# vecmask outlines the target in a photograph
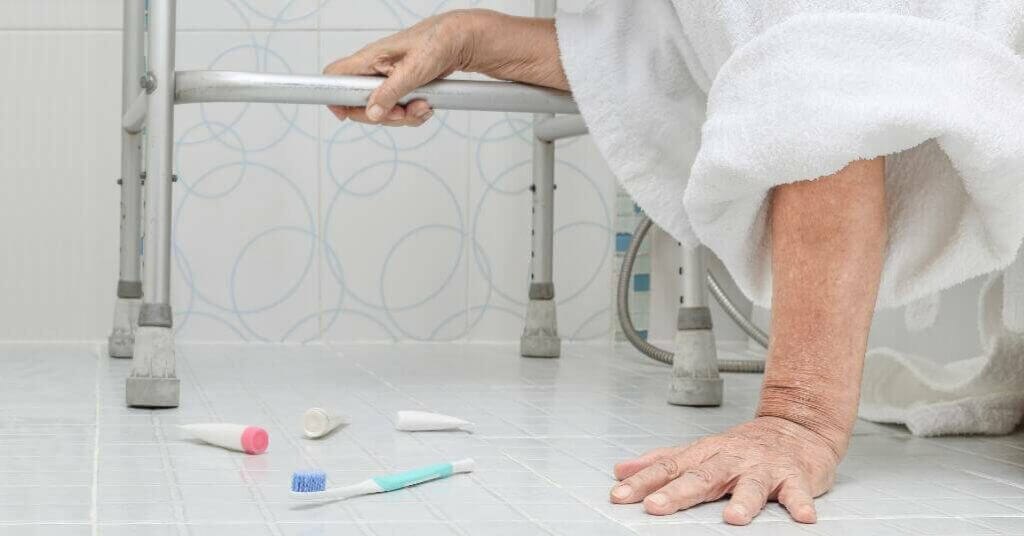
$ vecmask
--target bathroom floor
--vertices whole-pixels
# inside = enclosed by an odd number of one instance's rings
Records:
[[[116,535],[523,534],[750,534],[950,535],[1024,534],[1024,432],[1001,438],[916,439],[900,428],[861,423],[834,490],[817,502],[820,522],[812,526],[794,525],[774,503],[748,527],[728,527],[721,522],[722,501],[666,517],[645,516],[639,505],[609,505],[612,463],[654,447],[681,443],[726,428],[752,414],[760,375],[726,375],[726,405],[711,409],[680,408],[665,404],[667,369],[623,347],[566,345],[560,360],[522,359],[513,345],[405,345],[271,346],[181,345],[178,350],[182,405],[169,411],[124,408],[124,381],[132,362],[107,358],[101,345],[4,345],[0,386],[0,534]],[[466,457],[476,458],[477,471],[399,491],[313,507],[296,505],[287,498],[292,471],[322,468],[332,483],[344,484],[393,470]],[[261,456],[249,456],[181,439],[175,423],[220,421],[259,425],[270,431],[270,450]],[[476,421],[476,432],[402,433],[391,428],[395,410],[424,408]],[[298,417],[311,405],[337,409],[350,416],[353,424],[319,441],[302,438]]]

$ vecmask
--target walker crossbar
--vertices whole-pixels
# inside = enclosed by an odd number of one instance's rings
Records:
[[[365,76],[303,75],[226,71],[178,71],[175,76],[175,104],[230,102],[364,106],[370,95],[383,81],[383,77]],[[426,100],[434,109],[560,114],[577,114],[578,110],[569,92],[518,83],[493,81],[439,80],[420,87],[399,101],[402,105],[416,99]],[[569,122],[558,118],[552,120],[546,135],[538,137],[546,141],[585,134],[586,130],[581,118],[573,117]],[[122,125],[128,133],[140,132],[146,118],[146,92],[142,91],[130,105],[122,120]]]
[[[354,106],[365,106],[370,94],[386,79],[382,77],[364,76],[303,75],[222,71],[181,71],[176,73],[175,88],[175,104],[207,102],[254,102]],[[574,114],[578,112],[571,95],[567,92],[519,83],[492,81],[440,80],[422,86],[400,100],[402,104],[417,99],[424,99],[435,109]]]
[[[171,407],[179,405],[179,381],[176,375],[172,312],[170,307],[171,195],[174,124],[173,108],[176,104],[230,102],[364,106],[372,93],[386,78],[370,76],[303,75],[223,71],[176,71],[174,67],[176,0],[124,0],[122,99],[122,162],[121,243],[119,295],[109,349],[111,357],[134,357],[132,371],[126,382],[126,399],[128,406]],[[552,256],[555,157],[553,141],[588,132],[570,93],[521,83],[468,80],[438,80],[414,90],[399,103],[424,98],[434,109],[534,113],[533,223],[529,300],[519,352],[524,356],[556,357],[561,353],[555,314]],[[556,0],[535,0],[535,14],[540,17],[554,17]],[[145,205],[141,201],[142,146],[140,132],[146,127],[145,175]],[[140,226],[145,228],[144,270],[140,270]],[[703,274],[687,272],[684,276],[701,282]],[[141,51],[148,52],[144,68]]]

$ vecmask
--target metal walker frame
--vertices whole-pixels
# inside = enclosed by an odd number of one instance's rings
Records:
[[[177,104],[213,102],[247,102],[363,106],[382,79],[375,77],[277,74],[217,71],[176,71],[174,59],[176,0],[149,0],[147,30],[144,26],[147,15],[143,0],[124,0],[123,38],[120,261],[113,327],[108,343],[111,357],[133,357],[132,371],[126,381],[126,405],[138,407],[178,407],[181,387],[176,374],[170,296],[173,133],[173,107]],[[557,329],[553,274],[554,140],[586,134],[587,130],[570,93],[511,82],[439,80],[421,87],[401,101],[423,98],[437,109],[517,112],[534,113],[531,283],[520,354],[531,357],[559,357],[561,341]],[[682,281],[687,303],[680,311],[670,402],[689,405],[715,405],[721,403],[721,390],[703,276],[706,270],[700,248],[684,251]],[[535,16],[554,17],[556,0],[535,0]],[[148,58],[144,58],[144,39],[148,39]],[[147,245],[140,257],[143,231]],[[143,163],[143,127],[146,131]]]

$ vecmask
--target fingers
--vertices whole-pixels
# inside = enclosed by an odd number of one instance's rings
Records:
[[[401,61],[395,64],[394,68],[378,87],[370,95],[367,105],[367,117],[375,121],[381,120],[393,109],[401,98],[420,86],[434,79],[437,73],[429,73],[423,67],[428,58],[419,58],[414,55],[409,55]]]
[[[428,103],[422,99],[417,99],[408,103],[405,107],[408,116],[419,122],[413,125],[418,126],[432,117],[433,111]]]
[[[615,479],[622,480],[629,477],[650,465],[659,458],[666,457],[681,451],[679,447],[668,447],[655,449],[644,454],[637,458],[619,463],[614,468]]]
[[[329,106],[330,111],[340,120],[350,119],[362,123],[389,126],[419,126],[423,124],[433,116],[433,111],[427,103],[422,98],[410,102],[406,107],[394,106],[383,120],[371,120],[367,115],[366,109],[361,107],[335,106]]]
[[[669,455],[656,458],[653,462],[624,480],[612,489],[611,498],[612,503],[635,503],[641,501],[649,494],[677,478],[685,471],[698,463],[694,452],[687,450],[680,453],[670,453]]]
[[[794,520],[801,523],[816,523],[816,511],[814,507],[812,496],[803,480],[793,477],[784,481],[779,491],[777,498],[778,502],[783,505],[787,509]]]
[[[369,75],[376,74],[371,59],[373,54],[372,46],[364,48],[349,56],[337,60],[327,65],[323,70],[323,74],[332,75]]]
[[[368,46],[350,56],[336,60],[323,69],[324,74],[335,75],[383,75],[387,76],[371,94],[365,107],[329,107],[338,119],[350,119],[361,122],[391,126],[419,126],[432,116],[432,111],[427,103],[420,98],[403,106],[398,105],[399,100],[418,87],[432,80],[442,73],[437,71],[437,61],[425,56],[407,52],[407,46],[393,46],[401,43],[400,34]]]
[[[767,475],[742,476],[732,490],[732,496],[723,513],[723,517],[726,522],[733,525],[747,525],[764,507],[770,495],[769,480]]]
[[[670,482],[644,499],[644,508],[647,513],[654,515],[668,515],[704,502],[716,500],[722,496],[729,487],[731,479],[730,471],[723,464],[716,462],[709,462],[683,472],[680,477]]]

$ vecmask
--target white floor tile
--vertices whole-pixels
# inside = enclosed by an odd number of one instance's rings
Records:
[[[750,415],[758,387],[758,376],[727,375],[727,404],[714,410],[666,406],[663,396],[667,369],[634,359],[620,349],[568,345],[561,360],[523,360],[512,345],[401,345],[389,346],[179,346],[178,373],[183,383],[181,408],[150,411],[123,407],[123,384],[131,363],[102,358],[71,368],[37,366],[46,356],[34,351],[7,356],[20,381],[0,383],[10,404],[0,415],[0,534],[109,535],[245,535],[411,534],[702,534],[835,535],[1024,534],[1024,474],[1011,458],[1024,449],[1024,434],[995,438],[921,439],[894,427],[862,427],[832,491],[817,500],[819,523],[796,525],[781,506],[771,503],[748,527],[730,527],[722,522],[723,500],[659,518],[644,513],[641,505],[610,505],[613,464],[659,446],[688,443],[713,429],[724,429]],[[477,471],[397,491],[319,505],[296,504],[289,496],[290,475],[297,469],[325,469],[332,486],[354,483],[386,472],[463,457],[476,457]],[[267,453],[255,457],[182,438],[176,423],[230,421],[266,427],[272,437]],[[473,433],[404,433],[393,430],[394,411],[402,409],[442,411],[476,421]],[[318,441],[302,437],[297,417],[311,405],[332,408],[347,414],[353,423]],[[67,394],[47,395],[45,403],[17,405],[35,394],[35,386],[53,383],[53,370],[65,371],[59,379]],[[80,349],[53,351],[57,365],[84,354]],[[33,433],[3,424],[32,420]]]

